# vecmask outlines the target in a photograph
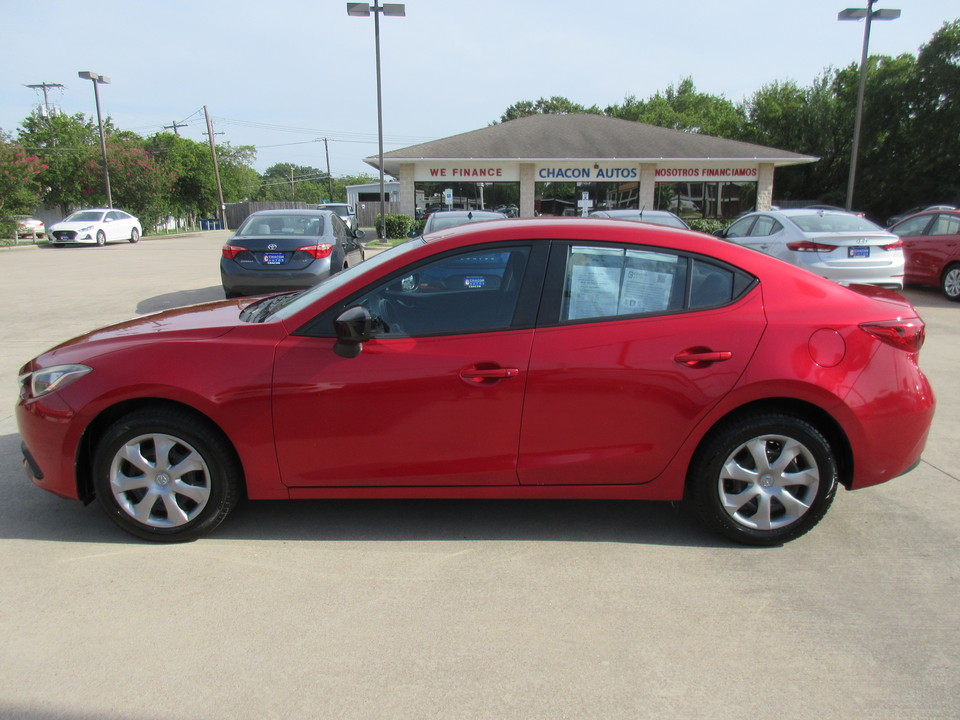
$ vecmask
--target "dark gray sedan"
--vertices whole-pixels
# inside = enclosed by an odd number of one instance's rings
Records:
[[[220,263],[221,281],[226,297],[306,289],[337,272],[364,260],[364,250],[359,241],[365,234],[361,231],[351,231],[334,211],[297,209],[293,210],[265,210],[251,214],[223,247]]]

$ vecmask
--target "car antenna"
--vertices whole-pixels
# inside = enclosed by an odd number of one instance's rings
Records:
[[[471,210],[469,213],[468,211],[468,219],[472,220],[473,216],[473,214]]]

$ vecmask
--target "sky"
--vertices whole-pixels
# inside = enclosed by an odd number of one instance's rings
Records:
[[[14,135],[25,117],[44,100],[41,92],[24,86],[50,82],[66,86],[49,92],[50,102],[69,114],[81,113],[96,120],[93,84],[77,76],[84,69],[110,78],[111,84],[100,86],[101,110],[118,127],[147,137],[177,122],[180,135],[206,142],[205,105],[213,121],[217,142],[257,147],[255,166],[260,172],[279,162],[326,169],[324,141],[327,137],[332,175],[377,174],[363,159],[378,154],[374,19],[347,16],[344,0],[165,0],[98,0],[93,4],[67,0],[0,0],[4,28],[0,66],[0,129]],[[836,13],[847,7],[865,6],[867,0],[658,0],[406,0],[406,17],[381,17],[380,34],[385,152],[486,127],[517,102],[560,95],[585,106],[619,104],[629,95],[644,99],[691,76],[698,91],[741,101],[766,84],[792,80],[805,87],[827,68],[859,63],[863,39],[863,22],[838,22]],[[870,55],[915,54],[945,22],[960,18],[957,0],[881,0],[876,7],[902,9],[899,20],[872,23]]]

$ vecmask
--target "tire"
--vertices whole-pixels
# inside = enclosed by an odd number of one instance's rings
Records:
[[[955,302],[960,302],[960,264],[954,263],[947,268],[942,277],[941,286],[942,291],[946,298]]]
[[[132,228],[131,235],[128,241],[132,244],[138,242],[140,238],[140,233],[136,228]]]
[[[96,235],[96,244],[99,246],[104,246],[106,242],[106,238],[105,234],[103,230],[99,230]]]
[[[760,546],[778,545],[802,536],[821,520],[831,505],[837,489],[837,461],[828,441],[813,425],[791,415],[769,413],[748,417],[722,428],[704,442],[691,464],[687,495],[697,516],[709,527],[731,539],[744,544]]]
[[[133,412],[117,421],[104,433],[97,446],[93,462],[94,486],[99,504],[118,526],[137,537],[160,542],[181,542],[193,540],[211,531],[223,521],[239,500],[242,489],[242,471],[233,450],[212,425],[180,409],[149,407]]]

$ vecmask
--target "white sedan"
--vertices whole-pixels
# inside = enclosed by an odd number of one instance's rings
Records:
[[[837,282],[847,284],[870,284],[901,290],[904,282],[904,256],[902,239],[865,219],[849,212],[811,209],[789,209],[776,211],[749,213],[716,235],[726,240],[758,250]]]
[[[136,244],[142,233],[142,226],[137,218],[121,210],[100,208],[76,211],[60,222],[51,225],[48,229],[48,241],[58,247],[68,244],[92,244],[103,245],[110,241],[127,241]]]

